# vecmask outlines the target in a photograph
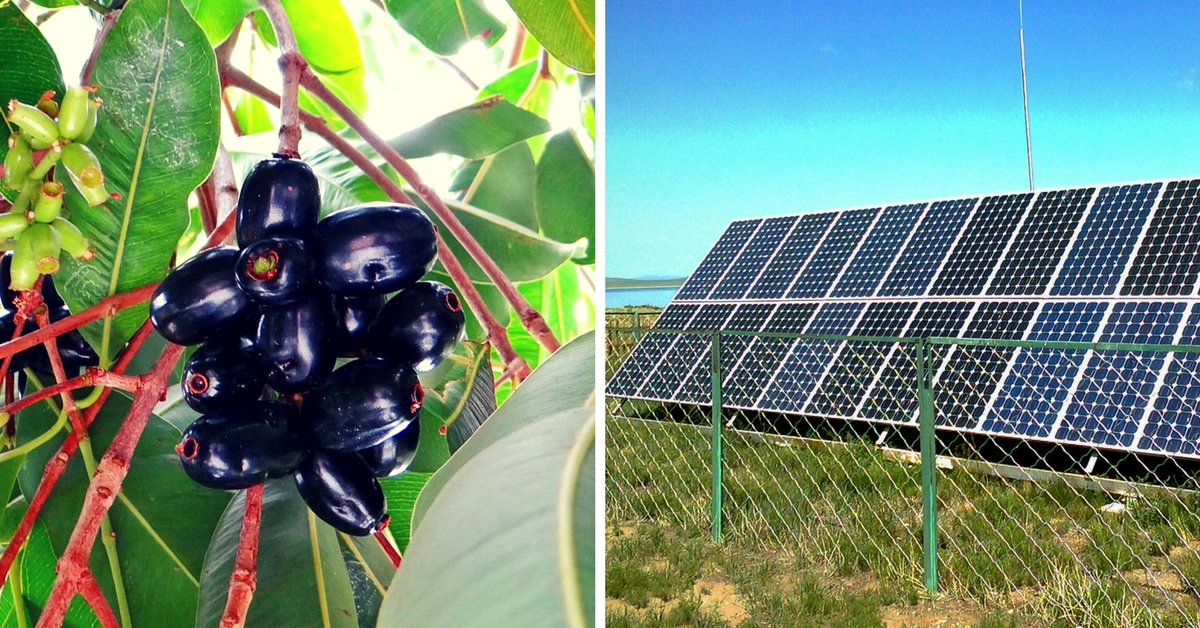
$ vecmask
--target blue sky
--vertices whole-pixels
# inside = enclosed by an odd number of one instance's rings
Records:
[[[731,219],[1028,189],[1020,76],[1017,2],[750,1],[606,0],[606,275],[623,277],[688,275]],[[1200,175],[1200,24],[1193,2],[1075,2],[1031,0],[1025,3],[1025,38],[1036,185],[1038,189]]]

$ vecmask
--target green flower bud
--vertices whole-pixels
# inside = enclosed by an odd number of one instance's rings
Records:
[[[60,183],[53,181],[47,181],[40,188],[39,195],[34,204],[34,218],[37,222],[50,223],[57,218],[62,207],[64,188]]]
[[[88,114],[85,121],[85,126],[76,139],[76,141],[83,143],[89,141],[96,127],[98,115],[98,110],[102,102],[98,99],[89,99],[87,103],[88,105]]]
[[[13,255],[10,267],[10,289],[17,291],[31,290],[39,275],[34,252],[27,234],[22,234],[13,250]]]
[[[63,218],[59,218],[50,224],[60,236],[61,248],[69,254],[83,261],[91,260],[96,255],[90,247],[90,242],[84,236],[77,226]]]
[[[64,147],[59,162],[67,172],[72,182],[80,191],[90,206],[98,206],[109,200],[109,195],[104,186],[104,177],[98,161],[94,154],[85,145],[78,143],[73,143]]]
[[[36,107],[24,104],[12,99],[8,103],[9,113],[7,117],[8,121],[18,126],[26,137],[33,149],[38,150],[50,147],[59,137],[58,126],[47,114]]]
[[[34,258],[35,269],[42,274],[54,274],[59,268],[59,257],[61,250],[61,240],[57,231],[47,223],[32,223],[21,236],[18,245],[18,252],[26,241]]]
[[[58,128],[62,137],[73,140],[78,138],[87,125],[89,93],[84,87],[69,87],[64,95],[58,117]]]
[[[28,227],[29,223],[26,217],[23,213],[7,213],[0,216],[0,240],[11,239],[15,239]]]
[[[20,189],[34,166],[32,150],[24,138],[19,135],[12,135],[9,140],[9,150],[4,160],[5,172],[4,183],[6,187],[13,189]]]

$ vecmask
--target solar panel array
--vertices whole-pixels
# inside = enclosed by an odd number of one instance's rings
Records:
[[[1200,179],[1030,192],[733,221],[656,321],[658,329],[733,330],[837,335],[974,338],[1200,344]],[[1117,449],[1200,458],[1200,354],[935,345],[931,356],[938,428]],[[916,368],[911,345],[724,335],[722,348],[723,402],[728,407],[897,424],[916,424]],[[608,395],[680,403],[708,404],[711,352],[709,336],[649,333],[637,345],[607,385]]]

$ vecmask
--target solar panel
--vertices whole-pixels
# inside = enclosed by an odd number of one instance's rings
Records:
[[[845,335],[1200,344],[1200,183],[1200,179],[1084,187],[910,203],[732,222],[656,322],[656,327]],[[939,429],[1200,458],[1200,354],[960,345],[927,344]],[[917,422],[915,345],[726,334],[722,335],[723,404],[738,408],[905,425]],[[711,335],[647,334],[638,342],[606,387],[610,395],[697,404],[711,403]]]

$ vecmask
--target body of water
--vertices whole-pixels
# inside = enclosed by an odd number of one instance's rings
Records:
[[[662,288],[610,289],[605,290],[605,308],[612,308],[647,305],[662,307],[666,306],[678,289],[677,287]]]

